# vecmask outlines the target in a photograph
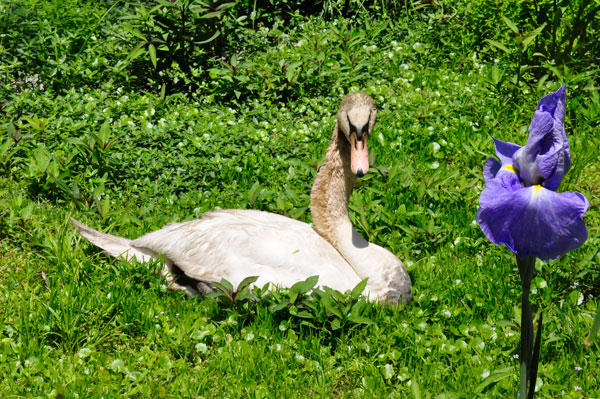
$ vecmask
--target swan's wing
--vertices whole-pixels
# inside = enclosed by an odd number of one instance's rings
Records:
[[[206,213],[202,219],[168,225],[162,229],[143,236],[131,242],[132,247],[141,249],[145,248],[162,255],[178,266],[186,275],[199,280],[213,282],[224,278],[236,286],[247,276],[259,276],[256,284],[262,285],[268,282],[287,287],[312,275],[319,275],[319,285],[326,285],[342,291],[353,288],[360,280],[357,274],[336,250],[307,224],[276,214],[250,210],[227,210]]]

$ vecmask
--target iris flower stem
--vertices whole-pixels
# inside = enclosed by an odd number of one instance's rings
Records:
[[[531,256],[523,258],[517,257],[517,263],[521,279],[522,290],[521,309],[521,326],[520,369],[520,386],[519,395],[520,399],[528,399],[528,382],[531,380],[535,381],[532,375],[533,370],[532,366],[533,354],[533,319],[531,305],[529,298],[531,283],[534,274],[536,258]]]

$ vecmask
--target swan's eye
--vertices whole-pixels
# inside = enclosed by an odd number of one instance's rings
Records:
[[[347,118],[349,126],[349,134],[351,135],[353,133],[358,133],[358,131],[354,125],[352,123],[348,115],[347,114]]]

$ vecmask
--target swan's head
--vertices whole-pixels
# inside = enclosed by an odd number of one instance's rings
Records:
[[[337,121],[338,127],[345,136],[350,145],[350,158],[351,170],[357,177],[361,177],[365,175],[369,168],[368,149],[367,142],[375,124],[377,110],[373,100],[369,95],[362,93],[348,93],[341,102],[337,117]]]

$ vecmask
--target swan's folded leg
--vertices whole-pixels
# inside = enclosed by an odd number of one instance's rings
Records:
[[[188,295],[194,296],[199,292],[192,287],[179,285],[176,281],[176,277],[172,272],[173,265],[171,261],[146,248],[138,248],[131,246],[132,240],[100,232],[82,223],[71,217],[71,221],[78,229],[81,235],[93,244],[102,249],[106,254],[116,258],[123,258],[128,261],[130,261],[135,258],[138,262],[144,263],[156,259],[161,259],[163,262],[163,266],[159,274],[164,277],[167,282],[169,289],[186,291]]]
[[[166,281],[169,289],[174,290],[184,291],[191,297],[196,296],[200,291],[191,285],[181,285],[177,283],[178,276],[175,274],[174,269],[172,262],[168,259],[165,259],[162,255],[155,258],[161,259],[163,263],[163,267],[161,269],[160,274]],[[142,248],[143,251],[148,249]]]

